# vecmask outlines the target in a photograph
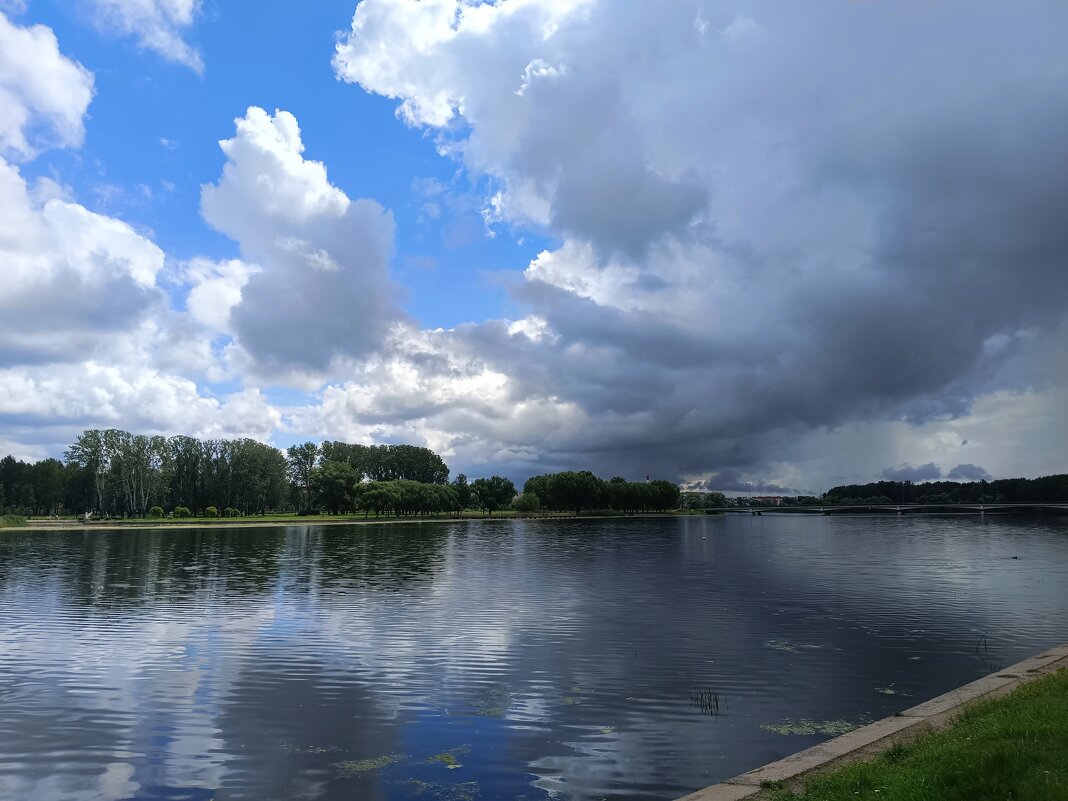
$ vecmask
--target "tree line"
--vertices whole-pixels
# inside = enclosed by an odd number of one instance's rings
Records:
[[[579,512],[603,509],[626,512],[644,512],[673,510],[679,507],[680,491],[678,486],[668,481],[660,480],[641,482],[630,482],[618,476],[606,481],[596,476],[591,471],[564,471],[532,477],[525,482],[522,496],[530,496],[534,505],[550,510]]]
[[[249,439],[206,439],[137,435],[118,429],[87,430],[80,434],[60,459],[49,458],[31,464],[8,456],[0,460],[0,511],[27,515],[92,514],[109,517],[262,515],[271,512],[312,512],[417,515],[477,509],[490,514],[507,508],[530,513],[541,509],[578,512],[591,510],[660,511],[678,507],[679,487],[667,481],[629,482],[617,477],[605,482],[588,471],[545,474],[526,481],[521,495],[511,480],[497,475],[470,480],[462,473],[450,482],[450,470],[441,457],[428,448],[404,444],[364,445],[334,441],[301,443],[283,450]]]
[[[913,504],[1006,503],[1068,503],[1068,474],[1058,474],[1031,479],[1019,478],[966,482],[936,481],[919,483],[891,481],[883,481],[860,485],[837,486],[827,491],[823,497],[824,502],[845,505],[868,505],[898,503]]]

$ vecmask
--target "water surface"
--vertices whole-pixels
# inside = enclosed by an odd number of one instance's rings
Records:
[[[592,521],[506,521],[439,524],[64,533],[25,532],[0,534],[0,798],[22,801],[94,799],[471,801],[497,799],[670,799],[821,741],[843,726],[877,719],[1068,639],[1068,523],[1055,519],[765,516]]]

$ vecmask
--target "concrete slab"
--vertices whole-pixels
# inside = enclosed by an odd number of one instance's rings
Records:
[[[761,782],[770,781],[786,781],[823,766],[834,759],[837,755],[826,750],[823,744],[809,748],[777,761],[767,764],[729,780],[729,783],[745,784],[759,786]]]
[[[728,784],[719,784],[704,788],[678,801],[741,801],[759,794],[762,790],[759,786]]]
[[[925,717],[944,713],[962,705],[979,699],[1006,685],[1017,683],[1020,679],[1005,677],[997,674],[993,674],[963,686],[923,703],[903,711],[899,715],[907,717]],[[1014,666],[1005,673],[1017,674],[1018,670]]]
[[[882,719],[873,723],[844,734],[822,744],[820,748],[836,757],[855,751],[868,748],[913,727],[923,726],[924,721],[913,717],[898,717],[894,716]]]

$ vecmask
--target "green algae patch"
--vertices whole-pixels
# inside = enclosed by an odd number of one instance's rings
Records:
[[[445,783],[433,783],[415,779],[403,783],[410,795],[414,797],[435,799],[435,801],[474,801],[480,794],[480,789],[478,783],[474,781],[453,784]]]
[[[426,762],[443,764],[448,769],[456,769],[464,767],[459,761],[458,757],[471,751],[470,746],[464,745],[436,755],[430,756]]]
[[[835,720],[817,721],[805,718],[795,720],[788,718],[779,723],[773,724],[761,724],[760,729],[783,735],[806,735],[821,734],[829,736],[835,736],[844,734],[857,728],[857,725],[845,720]]]
[[[514,693],[506,688],[498,688],[490,691],[478,699],[474,705],[474,711],[476,715],[481,716],[499,717],[505,714],[514,697]]]
[[[888,696],[911,697],[910,694],[895,689],[893,685],[886,687],[881,687],[875,688],[875,692]]]
[[[574,697],[570,696],[564,696],[561,700],[564,705],[576,705],[580,703],[580,701]]]
[[[406,755],[385,755],[373,758],[361,760],[340,762],[333,765],[341,776],[357,776],[387,767],[406,758]]]
[[[786,653],[798,653],[802,650],[818,650],[823,648],[823,645],[811,644],[800,644],[782,640],[769,640],[764,642],[764,647],[769,649]]]
[[[344,750],[340,747],[335,745],[323,746],[305,746],[289,744],[282,744],[281,749],[284,753],[305,754],[312,754],[335,753]]]

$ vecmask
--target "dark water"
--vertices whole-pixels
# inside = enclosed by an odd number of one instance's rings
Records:
[[[517,522],[145,532],[0,534],[0,799],[255,799],[408,800],[672,798],[826,739],[827,734],[784,734],[761,727],[799,720],[859,722],[879,718],[1068,639],[1068,523],[1048,520],[764,516],[617,521]]]

